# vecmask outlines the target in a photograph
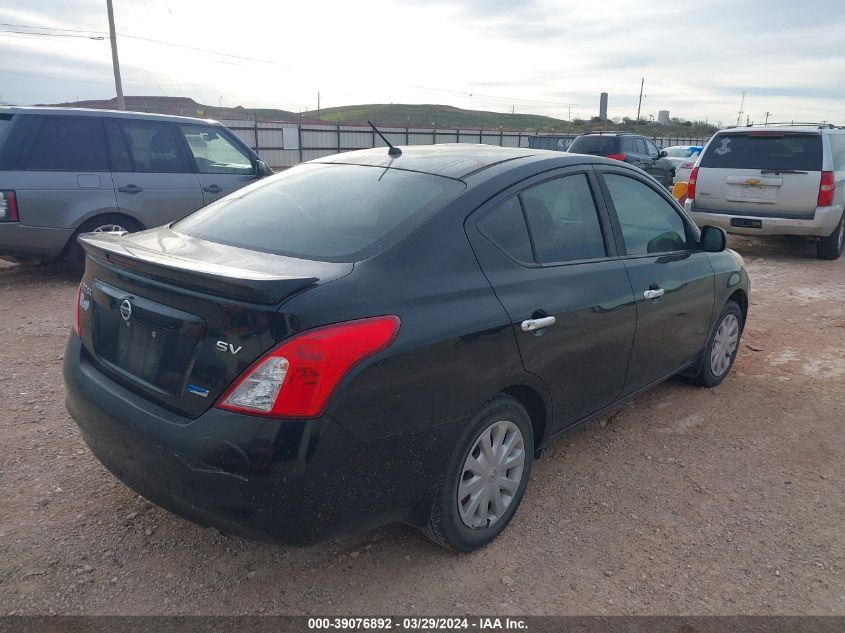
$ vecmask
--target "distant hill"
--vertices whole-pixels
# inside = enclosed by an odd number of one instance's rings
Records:
[[[446,105],[430,104],[369,104],[344,106],[321,109],[318,118],[316,109],[301,114],[279,109],[267,108],[221,107],[203,104],[186,97],[138,96],[125,96],[127,110],[218,119],[256,119],[260,121],[275,121],[366,125],[367,120],[372,120],[376,125],[401,127],[477,129],[515,131],[534,133],[577,133],[603,128],[609,130],[634,130],[649,136],[665,136],[695,138],[707,138],[716,131],[716,127],[700,123],[676,123],[666,126],[643,122],[638,126],[628,119],[621,123],[574,120],[572,122],[542,115],[469,110]],[[51,105],[102,109],[116,109],[116,99],[59,103]]]
[[[299,114],[279,109],[248,109],[241,106],[231,107],[221,107],[203,104],[186,97],[140,96],[125,96],[125,102],[127,110],[139,112],[145,112],[216,119],[252,119],[280,121],[299,121]],[[60,103],[51,105],[66,107],[76,107],[98,109],[117,109],[116,98],[107,100],[92,100]]]
[[[488,111],[468,110],[446,105],[428,104],[365,104],[320,109],[320,119],[335,123],[366,124],[367,120],[371,120],[378,125],[389,126],[412,127],[467,128],[498,129],[502,126],[505,130],[520,131],[553,131],[565,131],[568,125],[567,121],[541,115],[500,113]],[[303,114],[309,118],[317,120],[317,112],[313,110]]]

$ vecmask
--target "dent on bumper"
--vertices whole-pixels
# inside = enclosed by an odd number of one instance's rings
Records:
[[[203,525],[217,527],[222,531],[255,539],[303,545],[395,521],[407,520],[426,492],[426,486],[401,467],[384,457],[397,447],[385,444],[363,445],[328,416],[313,420],[280,421],[240,415],[213,408],[195,420],[184,418],[143,399],[106,377],[88,360],[77,337],[70,336],[64,363],[67,409],[80,428],[92,452],[114,475],[146,498],[176,514]]]
[[[74,233],[74,229],[30,226],[17,222],[0,223],[0,254],[14,257],[44,259],[53,259],[59,256]]]
[[[710,225],[720,227],[730,233],[748,235],[799,235],[825,237],[830,235],[834,230],[842,217],[843,211],[843,206],[820,207],[816,208],[813,218],[804,219],[790,218],[778,218],[755,215],[746,215],[736,212],[717,213],[705,211],[696,211],[691,201],[687,201],[685,206],[687,212],[698,226]],[[733,218],[761,221],[762,226],[758,228],[738,227],[731,224]]]

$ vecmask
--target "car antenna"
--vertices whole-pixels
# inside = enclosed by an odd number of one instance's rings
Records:
[[[372,122],[368,120],[367,122],[372,128],[381,138],[385,142],[389,148],[388,155],[396,157],[401,155],[402,153],[401,149],[393,145]]]

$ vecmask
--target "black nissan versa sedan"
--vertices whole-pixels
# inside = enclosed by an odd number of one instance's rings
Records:
[[[656,180],[634,167],[605,158],[528,149],[464,145],[442,145],[352,152],[313,161],[252,184],[170,225],[125,236],[93,234],[82,237],[88,260],[78,295],[76,332],[71,335],[64,361],[67,407],[95,455],[119,478],[145,497],[184,517],[227,533],[302,545],[395,521],[421,527],[437,543],[467,552],[492,540],[511,520],[524,494],[535,454],[565,430],[678,373],[711,387],[723,381],[735,359],[749,301],[749,283],[741,256],[727,249],[722,229],[695,226]]]

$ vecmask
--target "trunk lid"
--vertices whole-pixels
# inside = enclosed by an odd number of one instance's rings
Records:
[[[719,134],[711,141],[700,161],[696,186],[695,207],[696,211],[733,212],[748,216],[791,217],[812,217],[815,211],[822,169],[822,143],[820,134],[802,132],[796,133],[761,130],[757,131]]]
[[[354,266],[349,263],[328,263],[257,252],[189,237],[165,227],[126,236],[88,234],[80,239],[89,256],[80,299],[80,327],[85,352],[93,363],[121,384],[165,407],[193,418],[203,413],[248,366],[287,335],[278,325],[286,317],[278,305],[293,295],[349,274]]]

